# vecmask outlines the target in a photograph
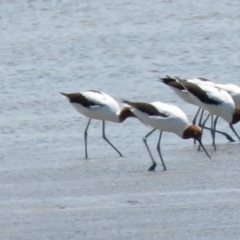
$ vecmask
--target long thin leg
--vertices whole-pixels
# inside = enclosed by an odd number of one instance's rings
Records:
[[[199,107],[192,122],[193,126],[194,125],[196,124],[196,120],[201,109],[201,107]]]
[[[215,120],[214,121],[214,129],[216,129],[216,127],[219,116],[216,116]]]
[[[211,115],[211,133],[213,142],[212,143],[213,146],[215,151],[216,151],[215,136],[215,132],[214,125],[215,127],[215,122],[213,118],[213,115]]]
[[[91,121],[91,118],[90,118],[87,124],[86,128],[84,132],[85,147],[85,159],[89,158],[88,157],[87,146],[87,131]]]
[[[113,150],[114,148],[116,152],[117,151],[120,156],[120,157],[124,157],[123,156],[119,150],[106,138],[105,131],[105,121],[102,121],[102,136],[105,141],[111,146],[112,146]]]
[[[166,169],[166,167],[161,154],[160,143],[162,135],[162,131],[160,131],[159,139],[157,145],[157,150],[162,163],[163,169],[164,172]]]
[[[143,137],[143,141],[151,158],[153,164],[152,165],[148,170],[149,171],[154,171],[157,165],[152,155],[147,143],[147,138],[155,131],[157,130],[155,129],[154,129],[150,131],[147,135]]]
[[[203,108],[199,119],[198,126],[201,126],[202,122],[201,124],[204,112],[204,110]]]
[[[235,140],[228,134],[224,132],[216,130],[216,128],[217,122],[219,117],[218,116],[215,118],[214,125],[214,132],[217,133],[224,135],[230,142],[235,142]],[[202,129],[206,129],[211,131],[211,128],[205,127],[205,123],[207,119],[208,119],[210,115],[209,114],[202,125]]]
[[[226,133],[221,131],[215,130],[215,133],[218,133],[223,135],[231,142],[235,142],[235,141],[230,135]],[[211,130],[211,128],[205,127],[204,125],[204,129],[212,131]]]
[[[213,130],[214,128],[213,135],[213,147],[215,144],[215,149],[216,151],[215,139],[216,127],[219,116],[216,116],[216,117],[213,124]]]
[[[205,125],[208,119],[211,115],[212,114],[208,114],[208,115],[204,121],[200,126],[203,128]]]
[[[205,128],[205,125],[208,119],[211,115],[212,114],[208,114],[208,115],[204,121],[201,125],[202,131],[203,133],[203,129]],[[199,143],[198,150],[199,152],[201,148],[201,146]]]
[[[201,114],[199,119],[198,126],[201,126],[202,123],[201,122],[203,117],[204,111],[204,109],[202,109]],[[194,144],[196,144],[196,140],[194,138]]]
[[[236,131],[235,130],[232,124],[229,124],[229,125],[231,129],[235,134],[240,141],[240,138]]]

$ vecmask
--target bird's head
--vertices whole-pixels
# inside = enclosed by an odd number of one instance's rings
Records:
[[[239,122],[240,120],[240,108],[236,108],[233,114],[232,124],[235,124]]]
[[[194,138],[192,139],[200,140],[202,136],[202,132],[201,128],[197,127],[199,126],[194,125],[190,125],[184,130],[182,138],[185,139]]]

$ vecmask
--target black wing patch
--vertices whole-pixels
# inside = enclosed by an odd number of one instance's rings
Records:
[[[168,76],[164,78],[160,78],[161,81],[167,85],[175,88],[180,90],[184,90],[184,87],[178,82],[177,82],[175,78],[172,78]]]
[[[92,101],[91,101],[85,97],[85,96],[80,93],[72,93],[68,94],[64,93],[60,93],[64,96],[68,98],[70,103],[77,103],[83,106],[83,107],[87,107],[102,106],[104,106],[100,104]]]
[[[201,89],[198,85],[192,83],[186,82],[182,83],[190,93],[191,93],[201,101],[204,103],[215,105],[218,105],[223,103],[222,101],[218,101],[209,97],[205,91]]]
[[[155,116],[168,117],[168,115],[164,113],[159,112],[159,110],[152,105],[148,103],[140,102],[132,102],[125,100],[121,100],[125,103],[140,111],[145,113],[149,115],[150,116]]]

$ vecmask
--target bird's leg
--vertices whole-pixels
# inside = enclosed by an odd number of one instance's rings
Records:
[[[157,145],[157,150],[162,163],[163,169],[164,172],[166,169],[166,167],[161,154],[160,143],[162,135],[162,131],[160,131],[159,139]]]
[[[196,124],[196,120],[199,113],[201,109],[201,107],[199,107],[192,122],[193,126],[194,125]]]
[[[204,112],[204,110],[203,108],[199,119],[198,126],[200,126],[201,128],[202,122],[201,124]]]
[[[120,157],[124,157],[123,156],[119,150],[111,143],[110,142],[106,137],[105,132],[105,121],[102,121],[102,136],[105,141],[111,146],[112,146],[113,150],[114,148],[116,152],[117,151],[120,156]]]
[[[219,116],[216,116],[215,120],[214,121],[214,139],[213,146],[215,142],[215,133],[218,133],[223,135],[231,142],[235,142],[235,140],[228,134],[224,132],[216,130],[216,127]],[[208,130],[212,131],[211,128],[210,128],[203,126],[203,128]]]
[[[194,120],[193,118],[192,124],[195,125],[196,124],[196,120],[199,113],[201,109],[201,107],[199,107],[196,114],[195,115]],[[194,138],[194,146],[196,144],[196,140]]]
[[[89,158],[88,157],[87,146],[87,131],[91,121],[91,118],[90,118],[87,124],[86,128],[84,132],[85,147],[85,159]]]
[[[201,127],[204,127],[208,119],[211,115],[212,114],[208,114],[208,115],[204,121],[201,125]]]
[[[213,147],[215,144],[215,147],[214,147],[216,151],[215,139],[216,127],[219,116],[216,116],[215,120],[214,121],[213,128],[214,126],[213,137]]]
[[[215,120],[214,121],[214,129],[216,129],[216,127],[219,116],[216,116]]]
[[[200,126],[202,125],[201,122],[203,117],[204,111],[204,109],[202,109],[201,114],[199,119],[198,126],[202,127]],[[196,140],[194,138],[194,146],[196,144]],[[200,107],[199,110],[201,109]]]
[[[213,146],[215,151],[216,151],[215,136],[215,121],[213,119],[213,115],[211,115],[211,133],[213,142],[212,143]],[[215,120],[219,117],[217,115]]]
[[[223,135],[231,142],[235,142],[235,140],[228,134],[224,132],[220,131],[219,131],[215,129],[215,131],[213,132],[218,133]],[[211,130],[211,128],[205,127],[204,125],[204,129],[212,131]]]
[[[204,121],[201,125],[202,131],[203,133],[203,129],[205,128],[205,125],[207,121],[211,114],[208,114],[208,115]],[[201,146],[199,143],[198,150],[199,152],[201,148]]]
[[[152,165],[148,170],[149,171],[154,171],[157,165],[152,155],[147,143],[147,138],[157,129],[154,129],[150,131],[147,135],[143,137],[143,141],[151,158],[153,164]]]
[[[232,124],[229,124],[229,125],[231,129],[232,130],[239,140],[240,140],[240,138],[236,131],[235,130]]]

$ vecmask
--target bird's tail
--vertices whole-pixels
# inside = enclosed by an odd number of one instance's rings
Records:
[[[130,101],[123,99],[121,99],[121,103],[122,102],[127,104],[131,102]]]
[[[70,98],[70,94],[65,93],[61,92],[59,92],[62,96],[69,99]]]
[[[136,106],[135,105],[135,103],[127,100],[126,99],[122,99],[121,102],[126,104],[132,107]]]
[[[164,82],[162,83],[168,84],[172,82],[176,82],[176,79],[171,77],[167,75],[165,75],[167,76],[163,78],[159,78],[159,81]]]

